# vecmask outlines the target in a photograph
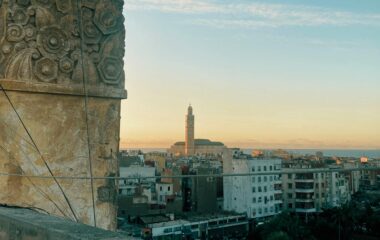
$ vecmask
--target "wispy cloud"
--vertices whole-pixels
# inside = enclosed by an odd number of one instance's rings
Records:
[[[339,26],[362,25],[380,26],[380,14],[370,14],[345,11],[300,5],[271,4],[254,2],[255,3],[236,3],[238,1],[230,1],[235,3],[227,4],[215,1],[197,0],[128,0],[125,7],[127,11],[156,11],[183,14],[191,14],[196,16],[190,22],[194,24],[203,25],[220,28],[240,27],[249,28],[261,28],[266,27],[275,28],[288,26],[292,27],[309,26]]]

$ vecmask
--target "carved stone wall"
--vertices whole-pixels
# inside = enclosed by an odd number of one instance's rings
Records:
[[[91,225],[113,230],[116,228],[116,193],[117,187],[115,181],[105,180],[53,179],[52,176],[86,177],[95,176],[116,176],[118,172],[117,155],[119,144],[120,112],[120,100],[125,98],[123,62],[124,52],[124,18],[122,12],[123,0],[0,0],[0,173],[5,173],[46,176],[51,178],[42,179],[30,177],[0,176],[0,203],[35,208]]]
[[[122,6],[123,0],[4,0],[1,4],[0,41],[1,48],[0,55],[0,78],[10,79],[19,81],[52,83],[57,84],[81,84],[85,78],[89,85],[119,87],[124,87],[123,61],[124,51],[124,36]]]

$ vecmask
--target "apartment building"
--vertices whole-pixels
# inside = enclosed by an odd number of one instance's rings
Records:
[[[224,210],[247,214],[248,218],[266,218],[279,213],[282,208],[282,195],[281,184],[282,184],[279,172],[281,169],[281,159],[259,158],[254,158],[250,155],[243,154],[241,151],[232,155],[230,159],[230,163],[225,164],[224,173],[248,174],[245,176],[239,176],[225,177],[224,182]],[[251,173],[257,173],[261,175],[248,175]]]
[[[294,166],[291,168],[286,168],[282,170],[291,172],[295,170],[309,168],[310,172],[302,173],[286,173],[282,175],[283,197],[283,209],[293,211],[299,213],[312,213],[321,212],[323,208],[327,208],[340,206],[350,200],[351,193],[350,195],[349,179],[345,173],[337,171],[341,167],[334,166],[322,168],[310,168],[310,166]],[[338,169],[335,173],[334,169]]]

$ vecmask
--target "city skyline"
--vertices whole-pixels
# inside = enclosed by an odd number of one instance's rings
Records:
[[[184,126],[187,105],[192,102],[197,121],[195,138],[206,138],[222,142],[231,147],[278,148],[307,148],[380,149],[380,116],[379,105],[380,74],[377,69],[380,58],[380,20],[380,4],[372,1],[345,1],[344,5],[336,1],[233,1],[176,1],[166,0],[156,1],[126,1],[126,87],[129,93],[128,100],[122,104],[121,147],[153,147],[168,148],[174,141],[183,141],[185,137]]]

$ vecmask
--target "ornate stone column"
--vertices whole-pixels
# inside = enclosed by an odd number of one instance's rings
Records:
[[[117,152],[119,147],[120,101],[125,98],[123,65],[124,47],[124,33],[122,9],[123,0],[0,0],[0,188],[0,203],[38,209],[42,211],[106,229],[115,230],[117,209],[116,203],[117,181],[106,179],[91,179],[92,176],[101,177],[114,176],[118,174]],[[44,176],[47,178],[37,178],[33,176]],[[88,177],[88,179],[80,179],[76,177]],[[29,175],[24,178],[17,175]],[[11,175],[1,175],[3,172]]]

